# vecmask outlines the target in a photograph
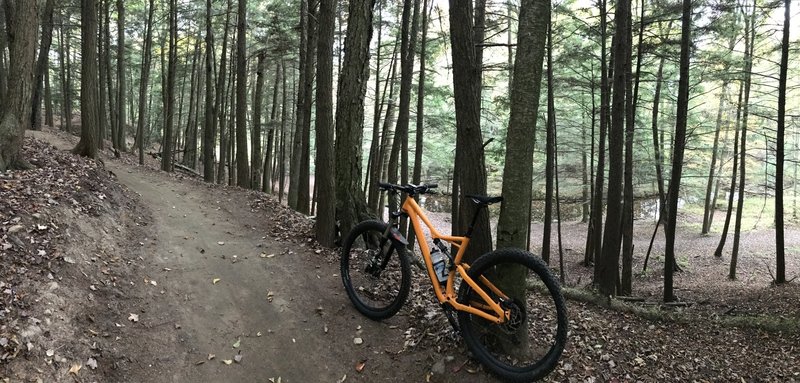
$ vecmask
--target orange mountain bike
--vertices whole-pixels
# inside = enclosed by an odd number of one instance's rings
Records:
[[[483,255],[470,265],[463,260],[477,217],[477,212],[465,236],[450,236],[439,234],[413,197],[431,192],[438,185],[397,185],[380,183],[380,188],[390,193],[393,198],[405,195],[400,211],[390,212],[390,223],[373,220],[362,221],[352,229],[342,246],[341,275],[347,294],[358,311],[372,320],[386,319],[396,314],[405,302],[410,289],[412,260],[428,274],[437,299],[454,329],[461,334],[473,356],[495,374],[510,381],[522,382],[540,379],[554,369],[566,344],[568,322],[565,304],[558,282],[542,260],[528,252],[518,249],[501,249]],[[409,217],[422,254],[422,263],[408,254],[408,242],[398,229],[398,219],[402,217]],[[480,209],[502,201],[502,197],[468,196]],[[432,246],[428,242],[422,227],[423,223],[429,230]],[[448,244],[458,250],[454,257],[449,253]]]

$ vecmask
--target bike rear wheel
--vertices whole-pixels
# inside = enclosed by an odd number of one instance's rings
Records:
[[[510,381],[527,382],[541,379],[555,368],[566,344],[568,322],[565,304],[557,281],[544,262],[530,253],[517,249],[501,249],[482,256],[469,268],[468,275],[498,303],[500,298],[490,291],[484,277],[509,297],[500,306],[511,310],[511,318],[502,324],[496,324],[476,315],[460,311],[458,317],[463,338],[474,357],[495,374]],[[469,284],[462,282],[459,291],[458,299],[460,303],[480,308],[483,300]]]
[[[359,312],[371,319],[376,320],[386,319],[396,314],[406,301],[410,287],[410,267],[404,246],[400,243],[396,243],[386,236],[387,223],[370,219],[360,223],[353,228],[344,242],[340,266],[343,284],[351,301]]]

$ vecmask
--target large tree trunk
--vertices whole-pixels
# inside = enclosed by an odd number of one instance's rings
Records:
[[[310,55],[308,54],[309,46],[310,25],[309,16],[310,9],[309,4],[309,0],[301,0],[300,19],[299,72],[299,80],[300,85],[298,90],[296,106],[296,115],[290,160],[290,178],[288,196],[289,207],[297,210],[300,191],[300,168],[302,159],[303,145],[302,141],[305,121],[305,105],[310,102],[310,95],[306,94],[306,88],[304,85],[307,81],[306,77],[309,72],[306,68],[310,65],[309,61]]]
[[[147,142],[145,134],[145,126],[147,122],[146,104],[145,100],[149,83],[150,68],[152,57],[152,34],[154,11],[154,0],[149,0],[148,11],[148,16],[143,51],[143,59],[142,63],[139,96],[139,113],[137,125],[137,134],[139,162],[140,166],[144,164],[144,153]]]
[[[203,176],[205,182],[214,182],[214,163],[216,148],[216,115],[215,100],[219,99],[219,94],[216,99],[214,97],[215,93],[213,84],[214,64],[214,48],[212,17],[212,0],[206,0],[206,31],[205,42],[206,46],[205,75],[205,84],[206,90],[203,135],[202,147],[203,157]]]
[[[622,182],[624,166],[623,150],[624,146],[625,94],[626,74],[625,67],[626,57],[628,57],[630,29],[628,20],[630,16],[630,4],[628,0],[618,0],[616,4],[615,25],[615,34],[612,52],[614,65],[613,70],[613,92],[611,122],[608,133],[609,149],[609,162],[606,218],[602,242],[602,253],[596,263],[595,274],[595,282],[598,286],[600,293],[604,295],[616,295],[616,288],[619,271],[619,259],[621,240],[621,222]]]
[[[366,172],[364,189],[368,197],[368,204],[371,208],[371,202],[373,193],[377,193],[377,186],[371,186],[382,180],[372,178],[374,174],[373,170],[377,164],[378,150],[380,143],[380,133],[379,126],[381,118],[383,102],[381,95],[381,63],[383,14],[383,2],[378,0],[378,18],[376,22],[377,26],[377,39],[375,57],[375,84],[372,132],[372,137]],[[341,54],[339,57],[339,63],[341,66]],[[341,34],[341,20],[339,26]],[[339,12],[341,16],[341,8]]]
[[[79,142],[73,150],[74,153],[96,159],[98,150],[98,130],[99,118],[97,96],[98,87],[97,54],[97,21],[96,0],[81,0],[81,35],[82,39],[81,54],[81,111],[81,137]]]
[[[336,145],[335,150],[337,215],[342,233],[348,233],[355,224],[369,215],[361,183],[361,164],[362,152],[361,147],[363,131],[364,101],[369,73],[369,49],[372,36],[372,23],[374,0],[362,1],[350,1],[349,5],[347,34],[345,40],[345,53],[339,81],[336,115]]]
[[[9,61],[8,96],[5,103],[0,106],[0,171],[4,171],[10,168],[26,168],[30,166],[20,155],[25,129],[29,126],[31,113],[31,98],[33,91],[34,73],[32,63],[35,57],[36,32],[38,28],[38,3],[24,0],[5,0],[3,5],[7,22],[10,52]]]
[[[110,4],[111,0],[102,0],[103,4],[103,16],[101,45],[103,46],[103,53],[100,58],[105,69],[104,73],[107,85],[107,97],[101,101],[99,106],[102,120],[100,121],[105,121],[106,108],[102,105],[104,101],[108,100],[108,115],[110,119],[111,134],[109,137],[105,123],[101,123],[99,127],[99,133],[101,138],[99,142],[99,148],[104,149],[104,138],[111,138],[112,142],[118,135],[117,129],[118,125],[118,104],[116,101],[117,93],[114,88],[112,72],[111,55],[110,15]],[[105,91],[105,88],[101,85],[101,92]],[[103,76],[101,74],[100,79],[102,83]]]
[[[664,302],[670,302],[675,300],[673,289],[673,267],[676,260],[675,255],[675,246],[677,222],[677,213],[684,153],[688,115],[689,91],[689,72],[691,41],[692,8],[691,0],[683,0],[680,66],[680,74],[678,92],[675,137],[673,143],[674,147],[672,159],[672,172],[669,189],[667,212],[668,216],[665,227],[666,238],[664,284]]]
[[[473,27],[472,0],[450,0],[450,16],[454,90],[457,132],[456,145],[456,155],[458,186],[461,195],[485,195],[487,190],[486,185],[486,172],[484,151],[480,121],[480,69],[481,63],[478,58]],[[475,226],[479,229],[474,233],[465,257],[466,262],[472,262],[479,256],[492,250],[491,230],[489,224],[488,209],[479,209],[476,204],[469,202],[459,204],[456,233],[469,232],[473,217],[478,214]]]
[[[62,107],[60,112],[61,116],[60,121],[60,129],[63,130],[71,131],[71,83],[70,85],[71,76],[69,71],[68,42],[68,35],[65,33],[64,20],[69,15],[60,15],[59,38],[59,58],[60,80],[62,99]]]
[[[44,84],[45,88],[44,92],[45,124],[51,127],[55,126],[54,125],[53,102],[51,82],[50,71],[49,69],[44,72]]]
[[[333,46],[334,40],[336,0],[321,0],[319,11],[319,37],[317,51],[316,123],[315,127],[317,152],[315,168],[315,182],[318,192],[318,205],[315,230],[317,239],[320,244],[327,247],[334,247],[336,238],[336,210],[335,175],[333,103]]]
[[[111,138],[115,148],[118,150],[115,154],[119,158],[119,151],[123,152],[127,151],[125,140],[125,131],[127,123],[126,108],[125,102],[127,96],[126,71],[125,54],[126,56],[125,45],[125,9],[123,0],[117,0],[118,21],[117,26],[118,43],[117,50],[117,88],[118,92],[117,101],[117,123],[116,136]]]
[[[162,149],[161,170],[169,172],[173,171],[173,142],[175,99],[176,67],[177,65],[177,0],[170,0],[169,9],[169,52],[167,76],[166,99],[164,109],[166,117]]]
[[[189,111],[187,117],[187,122],[184,137],[183,153],[182,164],[194,170],[197,165],[197,130],[198,132],[197,111],[199,108],[199,100],[201,96],[201,74],[198,68],[198,61],[202,60],[201,45],[201,39],[196,39],[191,68],[190,83],[190,87],[189,91],[190,95]]]
[[[778,97],[778,114],[777,129],[775,187],[776,192],[775,207],[776,249],[776,269],[775,284],[781,284],[786,282],[785,260],[784,221],[784,209],[783,205],[784,201],[784,146],[786,103],[787,71],[788,66],[790,22],[790,0],[784,0],[784,22],[782,39]]]
[[[519,29],[513,79],[511,85],[511,106],[503,174],[503,187],[502,191],[504,198],[501,208],[497,229],[497,248],[511,247],[525,248],[529,234],[528,207],[531,199],[533,147],[530,142],[537,123],[541,78],[548,24],[550,17],[550,2],[546,0],[523,0],[520,6],[519,21]]]
[[[44,9],[42,17],[42,29],[41,40],[39,48],[39,54],[36,65],[36,71],[32,103],[32,114],[31,121],[33,130],[41,130],[42,126],[41,111],[43,82],[46,72],[49,72],[49,54],[52,41],[54,0],[47,0]]]
[[[287,92],[288,94],[286,65],[285,61],[281,60],[281,72],[283,73],[282,86],[281,119],[281,124],[280,129],[281,133],[279,161],[278,178],[278,188],[279,202],[282,202],[285,191],[286,169],[286,148],[290,141],[286,139],[287,137],[287,126],[289,118],[288,114],[290,108],[287,104],[289,98]]]
[[[247,0],[238,0],[238,7],[237,38],[237,77],[236,82],[237,86],[236,91],[236,140],[237,186],[244,188],[250,188],[250,170],[248,160],[247,129],[247,59],[246,32]]]
[[[318,2],[313,1],[309,10],[312,22],[309,25],[309,36],[307,53],[308,59],[306,70],[305,86],[306,101],[303,105],[303,119],[300,162],[299,172],[298,199],[297,210],[305,214],[311,214],[310,205],[310,151],[311,143],[310,136],[313,100],[312,98],[313,90],[313,85],[316,68],[316,49],[318,37],[317,28],[317,24],[318,14],[317,9]]]

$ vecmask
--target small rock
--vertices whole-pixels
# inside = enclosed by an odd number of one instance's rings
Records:
[[[359,337],[355,337],[357,338],[354,338],[353,342],[355,343],[353,344],[359,345],[363,344],[363,339]]]

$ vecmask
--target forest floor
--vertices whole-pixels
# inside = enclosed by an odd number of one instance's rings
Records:
[[[207,184],[187,175],[161,173],[152,157],[145,166],[137,166],[133,157],[114,159],[104,151],[101,163],[80,158],[63,151],[75,145],[75,137],[48,130],[27,137],[24,152],[37,169],[0,173],[0,381],[5,382],[458,382],[496,382],[470,358],[462,342],[453,334],[425,286],[416,278],[408,305],[396,316],[384,322],[373,322],[359,315],[348,301],[341,282],[336,251],[320,248],[311,238],[312,220],[284,208],[273,197],[250,191]],[[679,230],[679,262],[685,271],[676,276],[677,295],[688,307],[659,306],[663,257],[653,255],[648,273],[635,273],[634,294],[645,301],[632,303],[592,298],[581,288],[591,280],[591,270],[580,265],[585,224],[564,223],[565,270],[568,274],[570,330],[568,345],[558,367],[546,380],[557,382],[638,381],[800,382],[800,284],[796,281],[780,287],[771,286],[768,267],[775,249],[768,230],[745,233],[737,281],[727,281],[727,254],[722,260],[711,256],[717,237],[690,234],[695,217],[683,215],[684,230]],[[800,274],[798,228],[787,230],[789,279]],[[640,249],[645,249],[653,225],[637,222],[635,270],[641,270]],[[653,254],[664,253],[657,245]]]

